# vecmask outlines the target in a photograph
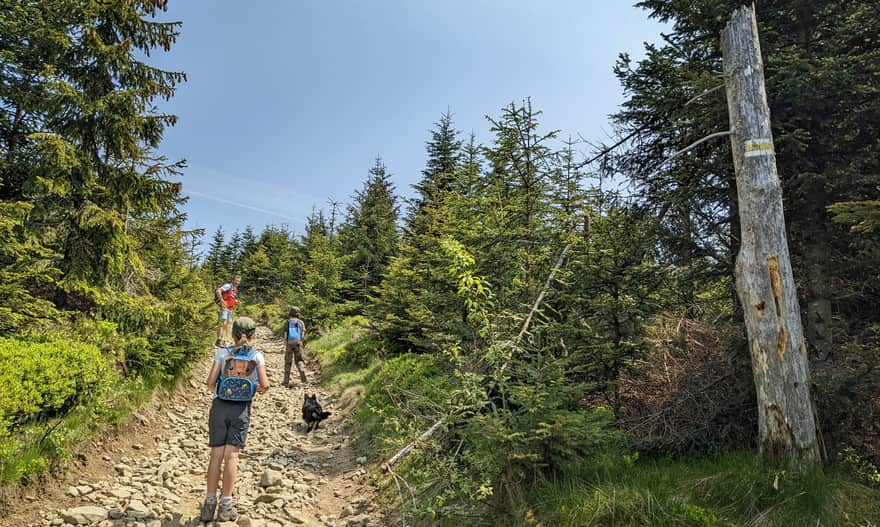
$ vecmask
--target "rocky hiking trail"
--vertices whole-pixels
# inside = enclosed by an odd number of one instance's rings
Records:
[[[216,525],[263,527],[310,526],[332,527],[379,526],[388,524],[374,503],[375,490],[368,482],[366,462],[354,449],[347,419],[358,403],[354,398],[332,396],[319,385],[319,375],[310,363],[307,367],[308,383],[304,386],[297,381],[289,388],[282,387],[284,342],[264,327],[257,328],[257,347],[264,352],[272,388],[254,401],[246,448],[241,454],[234,493],[240,519]],[[0,519],[0,525],[28,525],[60,527],[92,525],[103,527],[169,527],[206,525],[198,520],[199,508],[205,492],[205,477],[208,459],[207,417],[211,396],[204,383],[212,359],[208,358],[193,367],[191,380],[185,381],[169,396],[155,398],[136,413],[129,428],[118,437],[95,443],[84,455],[82,466],[71,470],[63,484],[32,493],[11,513]],[[304,393],[316,393],[325,410],[333,412],[317,431],[307,434],[300,416]]]

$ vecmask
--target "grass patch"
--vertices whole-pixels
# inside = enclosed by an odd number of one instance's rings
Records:
[[[321,364],[325,384],[333,389],[341,392],[349,388],[366,385],[382,363],[381,344],[370,331],[364,318],[359,316],[349,318],[314,340],[307,340],[306,345],[307,350],[314,354]]]
[[[753,454],[740,452],[709,459],[634,461],[619,455],[606,454],[590,462],[584,461],[567,476],[541,482],[529,490],[528,501],[530,505],[514,524],[518,525],[591,526],[705,526],[709,527],[758,526],[876,526],[880,520],[880,491],[858,484],[834,468],[799,474],[765,468]]]
[[[443,373],[441,366],[443,360],[431,355],[404,354],[387,360],[375,371],[367,385],[364,402],[357,414],[359,423],[364,433],[369,439],[376,454],[382,456],[391,454],[425,430],[443,413],[440,403],[444,402],[451,387],[451,379]]]

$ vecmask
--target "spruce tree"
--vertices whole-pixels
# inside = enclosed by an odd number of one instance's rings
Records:
[[[242,255],[242,240],[241,233],[236,229],[230,237],[229,241],[224,249],[224,262],[231,273],[240,273],[240,263]]]
[[[295,284],[298,274],[299,261],[296,254],[296,243],[286,227],[269,227],[261,233],[258,246],[264,249],[269,259],[268,286],[263,293],[266,299],[276,299],[282,297],[282,292],[291,289]]]
[[[621,405],[618,383],[620,373],[646,352],[649,346],[644,338],[646,322],[664,306],[661,293],[667,282],[668,269],[658,262],[655,244],[658,229],[656,219],[633,207],[628,207],[612,193],[593,201],[603,205],[590,207],[589,238],[574,237],[568,264],[547,297],[549,315],[547,325],[541,332],[548,353],[569,355],[572,360],[571,366],[589,379],[596,391],[604,396],[616,415]],[[562,347],[556,345],[560,341],[565,342]]]
[[[433,200],[422,208],[419,221],[422,229],[408,236],[396,255],[390,259],[387,272],[368,308],[368,314],[376,322],[382,333],[400,349],[420,352],[435,351],[457,343],[469,331],[463,326],[466,315],[463,300],[456,293],[458,289],[456,279],[449,274],[449,258],[442,244],[443,239],[454,234],[450,210],[444,200]]]
[[[242,253],[243,257],[245,257],[253,252],[257,249],[258,241],[253,229],[252,225],[247,225],[242,235]]]
[[[430,200],[439,198],[440,194],[452,190],[455,180],[455,174],[461,162],[462,152],[462,141],[458,138],[459,132],[454,129],[452,122],[452,114],[448,111],[442,115],[439,122],[435,124],[435,129],[431,131],[431,139],[426,143],[426,147],[428,156],[425,168],[422,172],[422,179],[414,187],[418,195],[413,205],[410,215],[411,224],[416,223],[415,218],[419,212]]]
[[[32,205],[22,202],[0,202],[0,276],[0,332],[10,335],[40,328],[57,319],[60,314],[52,303],[40,297],[36,292],[52,286],[60,273],[54,263],[58,255],[52,253],[31,233],[25,228],[24,220]]]
[[[229,269],[227,264],[224,234],[222,226],[218,226],[211,240],[205,262],[205,266],[208,270],[212,279],[215,280],[220,277],[229,274]]]
[[[273,280],[273,270],[269,256],[264,246],[258,245],[256,250],[241,259],[237,272],[242,278],[242,291],[246,291],[245,297],[252,303],[267,303],[272,301],[277,285]]]
[[[472,196],[477,194],[480,189],[480,180],[483,168],[483,147],[476,140],[475,134],[472,131],[467,142],[462,146],[461,165],[460,169],[456,171],[456,174],[454,186],[462,196]]]
[[[518,105],[513,103],[502,109],[499,119],[489,118],[495,138],[485,153],[489,166],[485,177],[484,224],[486,231],[481,245],[474,252],[482,255],[479,274],[493,277],[499,286],[494,290],[502,305],[517,311],[534,300],[545,277],[545,273],[561,248],[551,246],[552,232],[561,228],[547,222],[550,212],[550,179],[552,151],[548,145],[557,135],[556,131],[540,132],[538,118],[541,112],[532,108],[531,101],[527,99]]]
[[[400,348],[419,351],[434,350],[457,343],[462,336],[469,333],[464,324],[466,313],[462,299],[456,295],[457,287],[448,270],[448,257],[441,243],[444,237],[458,234],[458,222],[450,205],[451,196],[461,194],[456,186],[461,162],[461,144],[452,125],[451,116],[447,111],[431,133],[431,140],[427,142],[427,161],[421,182],[413,187],[418,193],[412,204],[406,224],[406,231],[397,255],[390,260],[385,280],[378,287],[368,312],[388,338]]]
[[[338,239],[331,235],[328,223],[322,212],[313,212],[307,219],[306,232],[301,241],[303,256],[303,279],[290,301],[302,308],[304,318],[317,328],[327,328],[333,326],[341,316],[351,310],[351,306],[342,299],[341,292],[352,287],[341,275],[347,258],[339,254]]]
[[[356,192],[353,204],[349,206],[347,220],[340,230],[339,241],[341,250],[347,257],[344,278],[352,284],[353,289],[347,293],[347,297],[365,305],[374,287],[380,283],[385,274],[390,258],[397,252],[398,234],[397,228],[398,208],[390,175],[380,157],[377,157],[363,188]]]
[[[204,304],[210,295],[190,264],[193,231],[184,231],[180,205],[185,202],[181,184],[175,181],[184,163],[165,159],[158,151],[166,127],[174,124],[176,117],[158,110],[159,99],[169,100],[186,76],[181,72],[165,71],[150,65],[150,54],[158,49],[169,51],[177,38],[180,23],[156,21],[167,3],[153,0],[110,2],[95,0],[23,0],[5,3],[0,10],[0,226],[6,247],[0,251],[0,281],[14,288],[1,294],[18,305],[8,314],[20,329],[36,329],[62,312],[75,322],[72,327],[87,334],[96,321],[108,321],[101,334],[102,346],[112,347],[125,373],[147,372],[156,379],[169,379],[204,342],[208,326]]]
[[[574,233],[581,224],[588,229],[589,218],[588,195],[583,186],[585,175],[575,156],[575,143],[570,137],[564,144],[563,149],[554,156],[552,167],[548,174],[550,189],[549,193],[552,221],[559,229],[561,233]]]
[[[14,9],[4,10],[0,33],[4,55],[0,98],[6,111],[0,112],[3,161],[0,165],[0,198],[32,200],[35,205],[29,219],[40,237],[52,241],[52,247],[63,257],[58,261],[64,290],[57,297],[63,304],[73,301],[66,296],[72,293],[86,301],[97,288],[121,288],[145,271],[127,231],[132,221],[147,216],[172,214],[180,201],[180,185],[167,180],[183,166],[178,162],[169,162],[155,152],[166,126],[174,124],[176,117],[156,111],[156,98],[170,98],[185,74],[160,70],[144,62],[155,48],[169,49],[178,36],[179,22],[157,22],[152,18],[165,4],[151,0],[104,2],[96,0],[48,0],[18,2]]]

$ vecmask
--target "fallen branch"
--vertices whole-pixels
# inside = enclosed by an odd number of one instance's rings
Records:
[[[398,490],[401,503],[401,523],[402,527],[407,527],[405,511],[406,505],[405,498],[400,484],[401,480],[407,488],[410,494],[413,504],[413,508],[417,505],[412,487],[401,477],[397,474],[388,466],[387,470],[393,477]]]
[[[555,275],[564,263],[567,254],[571,247],[571,243],[564,247],[555,265],[545,282],[543,288],[532,307],[516,339],[518,343],[520,341],[527,331],[533,317],[543,300],[543,299],[550,287]]]
[[[424,432],[416,439],[404,447],[399,451],[390,459],[382,465],[383,471],[390,472],[393,465],[408,454],[413,449],[415,445],[432,435],[444,422],[445,418],[442,418],[437,421],[428,429]]]
[[[554,279],[556,274],[560,268],[564,265],[567,254],[571,247],[571,244],[567,244],[562,251],[556,263],[548,276],[540,293],[531,308],[525,320],[521,329],[514,342],[519,343],[527,332],[534,316],[541,304]],[[497,377],[499,380],[506,369],[513,355],[514,350],[512,347],[504,363],[499,370]]]

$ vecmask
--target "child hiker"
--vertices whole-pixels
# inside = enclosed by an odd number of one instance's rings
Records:
[[[305,372],[303,354],[303,342],[305,335],[305,327],[303,322],[300,318],[300,311],[298,307],[293,307],[289,309],[288,318],[285,329],[286,341],[284,375],[283,386],[289,387],[291,364],[294,359],[299,375],[300,380],[303,384],[307,382]]]
[[[235,345],[218,349],[206,383],[215,394],[209,413],[209,438],[210,456],[207,473],[207,494],[202,506],[200,519],[205,522],[213,521],[218,504],[217,521],[234,521],[238,516],[233,503],[233,488],[237,470],[239,451],[244,448],[248,429],[252,400],[255,395],[265,393],[270,387],[265,367],[265,359],[262,353],[254,348],[256,324],[251,318],[242,317],[235,320],[231,327]],[[218,500],[217,491],[222,469],[222,489]]]

